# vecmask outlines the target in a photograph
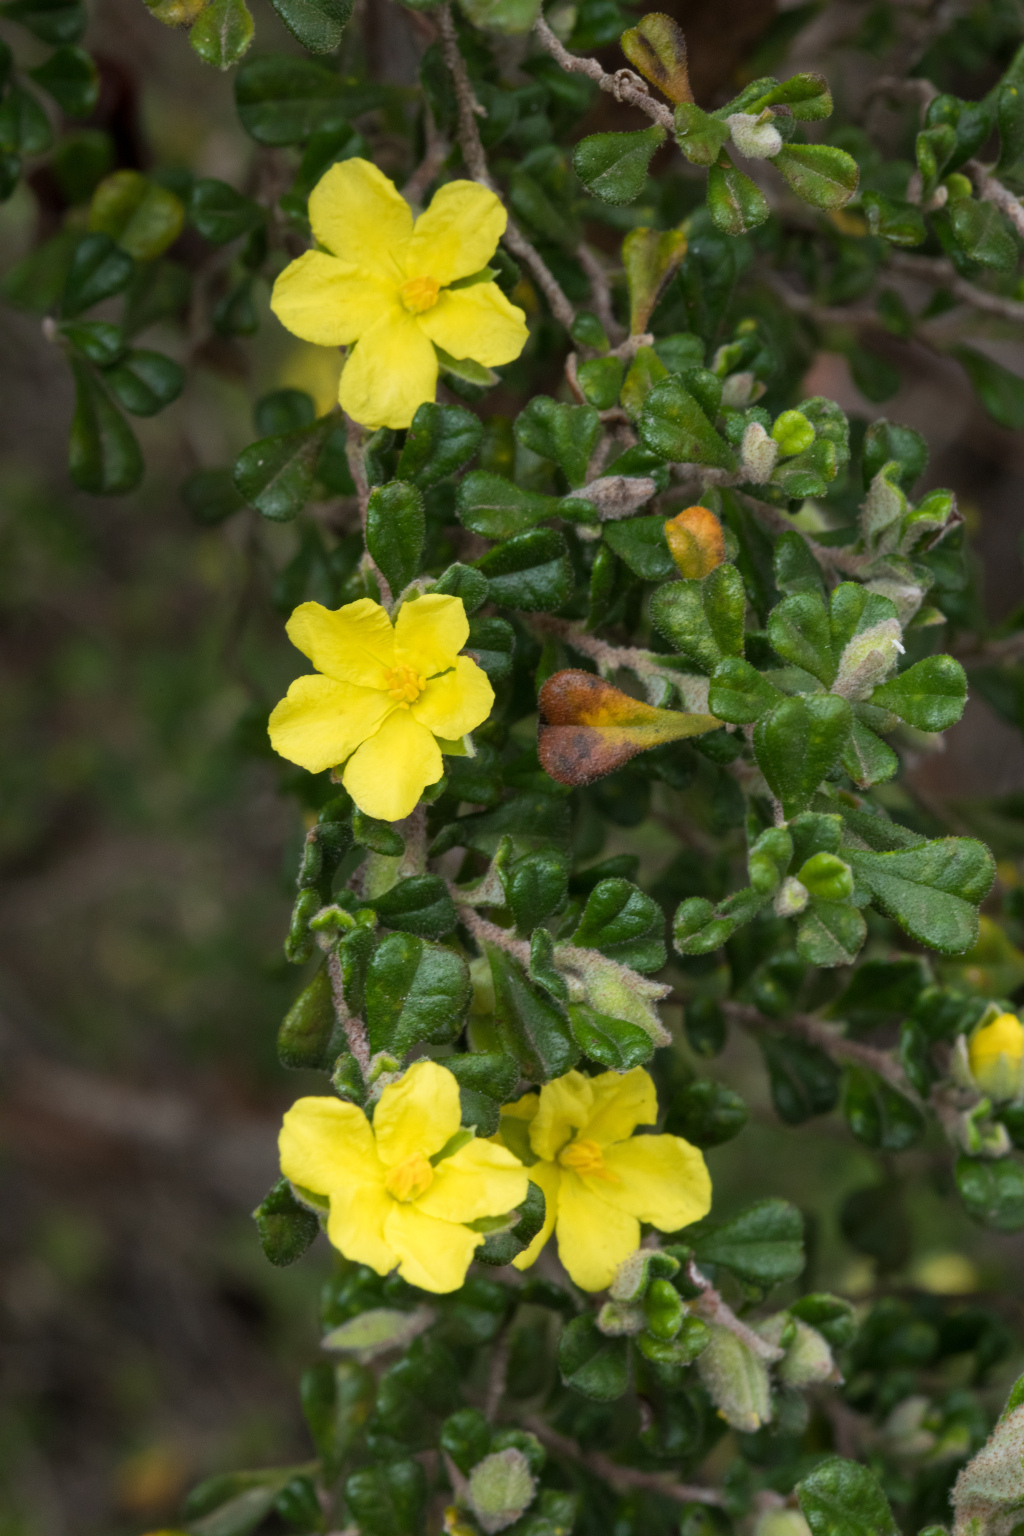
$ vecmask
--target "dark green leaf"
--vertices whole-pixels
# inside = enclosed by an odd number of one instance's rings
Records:
[[[971,384],[988,414],[999,424],[1015,432],[1024,426],[1024,380],[990,357],[970,347],[956,346],[950,350],[966,371]]]
[[[243,451],[236,462],[234,473],[235,485],[247,503],[271,521],[291,521],[301,512],[311,493],[317,460],[326,437],[335,423],[329,415],[301,430],[261,439]]]
[[[104,370],[103,378],[107,386],[124,409],[138,416],[154,415],[178,398],[185,384],[185,371],[178,363],[161,353],[145,350],[130,350],[121,360]]]
[[[60,326],[60,333],[91,362],[100,367],[107,366],[117,361],[125,350],[123,334],[120,328],[108,322],[94,321],[90,322],[65,323]]]
[[[768,1068],[772,1101],[779,1116],[786,1124],[797,1125],[816,1115],[828,1113],[835,1107],[839,1096],[840,1070],[828,1055],[817,1047],[801,1039],[779,1034],[764,1033],[758,1037]]]
[[[843,1105],[844,1113],[853,1135],[870,1146],[889,1152],[902,1152],[919,1141],[924,1131],[924,1120],[918,1108],[877,1074],[865,1068],[850,1064],[847,1068]]]
[[[587,468],[601,435],[601,422],[596,408],[588,405],[571,405],[557,402],[544,394],[532,398],[516,419],[514,431],[517,441],[541,457],[551,460],[563,470],[571,488],[581,487],[587,476]]]
[[[795,1487],[801,1510],[814,1536],[898,1536],[898,1529],[885,1495],[873,1472],[863,1465],[832,1456],[821,1463]]]
[[[444,406],[431,402],[425,402],[419,406],[408,431],[396,471],[398,477],[425,489],[459,470],[476,454],[482,440],[483,430],[479,417],[459,406]]]
[[[571,940],[575,946],[598,949],[611,959],[642,972],[658,970],[665,964],[664,917],[657,903],[627,879],[607,879],[599,882],[590,893],[582,918]]]
[[[478,571],[467,565],[457,562],[447,568],[429,591],[450,595],[459,596],[462,600],[467,615],[471,615],[486,601],[488,588],[486,578]]]
[[[469,1004],[471,992],[468,969],[462,958],[453,951],[407,933],[391,933],[382,940],[374,953],[367,973],[365,1012],[371,1052],[386,1050],[401,1058],[417,1043],[444,1043],[455,1039],[461,1030]]]
[[[740,657],[725,657],[713,670],[709,692],[709,708],[718,718],[734,724],[750,724],[781,702],[783,697],[766,676]]]
[[[489,597],[498,605],[526,611],[555,611],[567,601],[573,589],[573,579],[566,541],[558,531],[537,529],[506,540],[475,563],[489,581]]]
[[[52,132],[47,115],[34,95],[18,85],[12,85],[0,104],[0,149],[6,153],[27,156],[42,154],[52,145]]]
[[[261,144],[272,146],[289,145],[303,141],[331,115],[339,113],[343,86],[339,76],[326,66],[291,55],[265,54],[250,59],[239,69],[235,82],[235,97],[239,118],[246,131]]]
[[[345,1483],[345,1498],[353,1515],[367,1536],[413,1536],[420,1530],[427,1497],[426,1476],[421,1464],[414,1460],[397,1460],[366,1468],[352,1474]]]
[[[264,1254],[271,1263],[277,1266],[286,1266],[298,1260],[309,1248],[319,1232],[319,1219],[297,1201],[287,1180],[281,1179],[270,1191],[253,1213]]]
[[[994,862],[987,848],[975,839],[949,837],[928,842],[912,848],[883,853],[849,848],[844,853],[859,882],[870,891],[875,903],[917,941],[952,955],[962,953],[976,943],[978,931],[977,907],[990,888],[994,875]]]
[[[458,921],[455,909],[443,877],[435,875],[411,876],[399,881],[383,895],[375,898],[372,903],[382,923],[389,928],[431,939],[440,939],[452,931]]]
[[[506,900],[514,918],[519,936],[526,937],[542,922],[562,905],[566,897],[568,884],[568,859],[556,850],[543,850],[523,856],[510,865],[502,865],[500,875]]]
[[[628,1345],[626,1338],[610,1338],[601,1333],[592,1315],[575,1318],[564,1327],[559,1340],[558,1357],[559,1369],[563,1383],[579,1394],[598,1402],[611,1402],[624,1395],[628,1385],[629,1366]]]
[[[527,531],[541,521],[558,516],[559,498],[523,489],[505,477],[486,471],[471,471],[460,483],[457,494],[456,505],[459,521],[468,529],[489,539],[504,540]]]
[[[0,9],[1,16],[19,23],[42,41],[53,45],[78,42],[85,30],[88,19],[84,5],[66,0],[9,0]]]
[[[882,418],[871,423],[866,432],[862,452],[862,472],[865,489],[869,486],[877,473],[888,463],[895,460],[899,465],[899,483],[908,493],[928,464],[928,448],[924,436],[915,429]]]
[[[507,1231],[491,1233],[474,1254],[475,1260],[501,1267],[510,1263],[528,1248],[543,1226],[546,1213],[546,1201],[540,1186],[530,1180],[526,1198],[519,1208],[519,1220]]]
[[[655,386],[645,400],[640,422],[640,434],[644,445],[667,461],[700,464],[731,470],[736,467],[736,457],[732,449],[715,430],[697,402],[677,377],[671,376]]]
[[[97,67],[90,55],[80,48],[66,44],[57,48],[43,64],[28,72],[33,80],[51,96],[68,116],[81,118],[89,116],[95,108],[99,97],[100,83]]]
[[[646,183],[649,162],[666,137],[665,130],[656,124],[648,128],[629,133],[601,133],[588,136],[577,144],[573,153],[573,165],[579,179],[588,190],[607,203],[621,205],[632,203],[640,196]]]
[[[744,1128],[748,1118],[747,1106],[738,1093],[707,1078],[691,1083],[671,1100],[665,1126],[667,1133],[680,1136],[694,1145],[703,1148],[719,1145],[732,1139]]]
[[[72,479],[82,489],[96,495],[123,494],[135,488],[142,477],[144,466],[140,449],[132,431],[86,363],[73,356],[70,361],[75,381],[76,401],[69,442],[69,468]]]
[[[567,1011],[573,1037],[585,1056],[610,1069],[621,1072],[649,1061],[653,1055],[654,1044],[649,1033],[638,1024],[611,1017],[583,1004],[570,1004]]]
[[[496,1017],[504,1047],[519,1063],[524,1074],[532,1081],[543,1082],[562,1075],[574,1065],[579,1056],[579,1049],[572,1038],[564,1014],[529,980],[516,960],[495,945],[485,945],[494,983]]]
[[[333,52],[340,44],[343,31],[352,14],[354,0],[272,0],[275,11],[298,42],[310,52],[316,54]]]
[[[969,1157],[965,1154],[958,1159],[956,1167],[956,1184],[966,1209],[975,1220],[998,1231],[1011,1232],[1024,1227],[1024,1166],[1011,1156],[993,1160]]]
[[[676,567],[666,542],[664,515],[656,515],[630,518],[608,523],[604,529],[604,539],[609,548],[621,559],[636,576],[648,581],[664,581],[676,575]]]
[[[763,193],[751,178],[737,168],[723,151],[722,157],[709,170],[707,190],[707,204],[714,224],[722,233],[734,237],[746,234],[766,221],[770,212],[769,204]]]
[[[857,163],[851,155],[835,146],[818,144],[786,144],[772,161],[796,195],[815,207],[828,210],[839,208],[846,204],[857,189],[859,178]]]
[[[61,308],[65,317],[75,317],[103,300],[124,290],[131,279],[136,266],[129,255],[118,248],[107,234],[96,233],[87,235],[80,240],[74,252],[64,287]]]
[[[765,1288],[795,1279],[804,1269],[803,1220],[796,1206],[781,1199],[766,1199],[755,1203],[730,1220],[723,1222],[704,1221],[687,1229],[686,1241],[693,1246],[698,1263],[712,1263],[732,1270],[740,1279]]]
[[[890,710],[911,725],[922,730],[934,732],[946,730],[960,720],[966,700],[967,682],[963,667],[948,654],[926,657],[875,690],[871,695],[871,703]]]
[[[835,695],[812,694],[785,700],[757,722],[754,729],[754,749],[757,762],[770,786],[782,803],[785,817],[794,816],[806,808],[822,780],[834,767],[845,747],[852,725],[852,715],[848,701]]]
[[[258,203],[238,192],[227,183],[213,178],[202,178],[194,183],[189,204],[189,216],[202,237],[215,244],[225,244],[262,226],[266,218],[266,212]]]
[[[395,599],[419,572],[426,535],[426,522],[422,495],[415,486],[397,480],[371,490],[367,509],[366,534],[367,548],[388,584]]]
[[[278,1057],[282,1065],[290,1069],[329,1070],[335,1058],[345,1047],[345,1038],[342,1030],[332,1053],[332,1042],[337,1026],[330,977],[326,965],[322,966],[288,1011],[279,1029],[277,1040]]]

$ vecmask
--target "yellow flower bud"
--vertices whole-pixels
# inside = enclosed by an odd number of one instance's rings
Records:
[[[977,1086],[993,1099],[1006,1100],[1017,1097],[1024,1082],[1024,1028],[1015,1014],[1006,1011],[975,1031],[969,1042],[968,1054],[971,1073]]]

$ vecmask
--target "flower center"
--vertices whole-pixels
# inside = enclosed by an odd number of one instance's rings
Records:
[[[386,669],[385,674],[386,690],[389,696],[405,708],[417,699],[426,686],[426,679],[408,664]]]
[[[427,276],[420,276],[408,280],[399,287],[399,294],[403,305],[411,314],[419,314],[435,306],[438,300],[440,286],[434,278]]]
[[[434,1170],[429,1161],[422,1152],[417,1152],[390,1170],[385,1177],[385,1189],[396,1201],[407,1202],[416,1200],[428,1190],[434,1179]]]
[[[585,1138],[573,1140],[563,1149],[558,1158],[560,1164],[579,1174],[600,1178],[608,1182],[617,1183],[622,1182],[605,1164],[601,1147],[595,1141]]]

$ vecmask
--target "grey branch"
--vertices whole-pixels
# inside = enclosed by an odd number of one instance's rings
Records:
[[[721,1491],[675,1482],[668,1473],[649,1472],[619,1464],[599,1451],[585,1451],[573,1440],[555,1431],[542,1419],[529,1415],[522,1419],[522,1426],[532,1432],[556,1455],[585,1467],[603,1481],[620,1490],[632,1488],[648,1490],[682,1503],[695,1502],[718,1506],[725,1502]]]
[[[889,269],[932,286],[948,288],[953,295],[963,303],[983,312],[1018,322],[1024,322],[1024,303],[988,292],[960,277],[950,261],[945,258],[920,256],[894,251],[889,258]]]
[[[692,712],[706,713],[707,680],[660,665],[656,654],[638,648],[616,646],[586,632],[581,625],[546,614],[531,615],[531,627],[540,634],[557,637],[577,652],[594,660],[603,676],[620,669],[630,670],[642,681],[657,678],[671,683],[681,694]]]
[[[644,81],[627,68],[608,75],[597,60],[574,55],[563,46],[542,15],[535,24],[535,32],[541,43],[564,70],[585,75],[618,101],[627,102],[637,107],[668,132],[673,133],[674,119],[671,109],[652,97]]]
[[[728,1329],[756,1356],[768,1363],[774,1363],[782,1358],[786,1351],[762,1338],[739,1319],[711,1283],[691,1259],[686,1270],[689,1280],[700,1289],[701,1295],[693,1304],[693,1310],[706,1321]]]
[[[964,168],[970,177],[980,198],[993,203],[1006,215],[1014,226],[1019,237],[1024,238],[1024,210],[1019,199],[992,174],[990,169],[975,159],[967,160]]]
[[[478,127],[477,118],[486,113],[477,101],[458,43],[457,34],[449,3],[444,3],[436,13],[445,63],[451,75],[456,95],[459,127],[459,141],[467,168],[474,179],[492,191],[497,190],[490,174]],[[546,298],[556,318],[569,330],[575,318],[575,310],[544,260],[510,217],[502,240],[510,251],[527,265]]]
[[[906,1079],[900,1067],[890,1053],[845,1037],[814,1016],[796,1012],[784,1018],[774,1019],[763,1014],[754,1006],[734,1001],[724,1001],[721,1005],[724,1013],[742,1026],[755,1032],[764,1029],[776,1029],[797,1035],[817,1046],[834,1059],[852,1061],[873,1071],[916,1103],[920,1103],[918,1096]]]

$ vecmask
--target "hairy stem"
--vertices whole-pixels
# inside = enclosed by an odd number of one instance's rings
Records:
[[[535,33],[541,43],[564,70],[585,75],[620,102],[628,102],[637,107],[668,132],[673,132],[674,118],[671,109],[651,95],[645,82],[630,70],[623,69],[609,75],[596,59],[580,57],[571,53],[564,47],[542,16],[535,23]]]
[[[619,1464],[599,1451],[585,1451],[573,1440],[552,1429],[545,1421],[532,1415],[522,1418],[522,1424],[556,1455],[587,1469],[603,1481],[620,1490],[641,1489],[657,1493],[681,1503],[695,1502],[718,1506],[724,1504],[724,1496],[719,1490],[675,1482],[668,1473],[648,1472]]]

